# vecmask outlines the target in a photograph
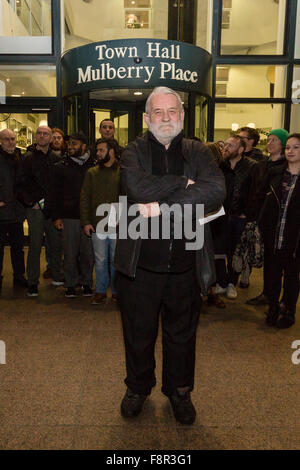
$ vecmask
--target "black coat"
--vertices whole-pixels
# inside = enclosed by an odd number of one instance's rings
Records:
[[[238,216],[246,214],[249,194],[250,184],[251,186],[253,172],[257,162],[247,157],[242,157],[240,161],[238,161],[232,170],[229,160],[225,160],[219,165],[224,174],[227,194],[224,204],[225,211],[228,216]]]
[[[256,164],[253,170],[251,184],[249,191],[246,214],[249,221],[257,221],[265,200],[266,194],[269,190],[268,183],[268,175],[270,171],[272,172],[274,168],[278,168],[279,173],[280,171],[281,173],[286,166],[286,160],[287,159],[284,158],[274,161],[267,159],[262,160]]]
[[[177,203],[181,206],[185,204],[191,204],[194,210],[196,204],[204,204],[206,214],[218,210],[222,204],[226,194],[224,178],[214,159],[210,149],[203,144],[194,140],[182,139],[182,157],[184,161],[184,175],[178,176],[169,174],[162,176],[152,175],[152,162],[149,132],[128,145],[121,156],[121,186],[123,194],[127,195],[129,202],[138,203],[148,203],[156,201],[170,205]],[[135,240],[128,237],[124,239],[118,238],[115,255],[115,266],[117,270],[131,277],[135,276],[142,242],[141,237]],[[197,264],[199,273],[203,267],[202,263],[204,250],[198,250]],[[192,179],[195,183],[186,188],[188,179]],[[213,263],[213,251],[209,256]]]
[[[67,156],[54,166],[54,182],[51,191],[51,215],[53,220],[66,218],[75,219],[80,219],[80,197],[81,189],[85,175],[88,169],[94,166],[94,159],[90,156],[82,166]]]
[[[23,156],[21,177],[18,183],[18,197],[25,207],[32,207],[41,200],[44,200],[44,207],[43,211],[47,219],[50,218],[51,214],[50,201],[49,202],[50,193],[53,183],[53,176],[54,164],[60,160],[50,149],[46,154],[39,150],[34,146],[32,146],[32,150],[29,151]]]
[[[275,248],[275,244],[276,230],[279,222],[280,208],[280,204],[282,193],[282,183],[285,170],[287,167],[287,162],[284,167],[280,166],[273,168],[269,173],[267,182],[269,189],[259,219],[259,224],[265,247],[265,251],[269,253],[274,252]],[[291,199],[288,206],[287,215],[284,232],[284,238],[286,246],[285,252],[287,256],[291,256],[299,258],[300,254],[300,203],[300,177],[298,177]]]
[[[21,158],[19,152],[15,151],[13,154],[9,154],[0,148],[0,201],[6,204],[0,208],[0,223],[22,222],[25,218],[25,212],[24,208],[17,199],[16,194],[16,184],[21,168]]]

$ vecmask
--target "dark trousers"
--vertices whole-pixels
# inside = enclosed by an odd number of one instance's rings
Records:
[[[133,392],[146,395],[151,394],[151,388],[156,384],[155,373],[155,359],[154,355],[159,323],[159,313],[161,313],[163,356],[162,391],[169,396],[179,387],[188,387],[193,390],[194,381],[196,331],[199,315],[199,305],[197,301],[197,288],[196,277],[194,269],[184,273],[155,273],[138,268],[135,279],[119,274],[118,282],[126,357],[126,364],[127,376],[124,382]]]
[[[14,278],[19,279],[24,276],[25,271],[24,258],[23,245],[24,247],[24,239],[23,222],[17,222],[15,223],[0,223],[0,275],[2,274],[4,253],[4,248],[6,240],[8,234],[8,241],[10,245],[10,252],[11,260],[13,271]]]
[[[92,242],[91,238],[85,235],[80,223],[80,219],[63,219],[64,225],[63,235],[64,257],[64,271],[66,287],[74,287],[78,284],[83,284],[92,288],[93,278],[94,256]]]
[[[226,262],[225,258],[220,258],[216,259],[215,257],[216,278],[216,283],[218,283],[222,288],[226,288],[228,283],[227,277]]]
[[[275,254],[267,252],[265,253],[265,257],[267,268],[269,275],[265,277],[265,292],[268,298],[271,307],[278,305],[280,295],[282,286],[282,280],[283,278],[284,302],[288,311],[295,315],[297,301],[299,294],[299,282],[300,262],[300,258],[293,258],[277,251]]]
[[[58,281],[62,280],[63,276],[62,271],[62,233],[55,228],[51,219],[46,219],[42,211],[38,209],[27,208],[27,217],[29,228],[29,247],[27,261],[27,276],[29,285],[35,285],[39,283],[40,269],[40,257],[44,233],[48,236],[50,247],[51,259],[50,267],[53,275],[53,280]]]
[[[233,217],[229,216],[227,223],[226,237],[227,253],[227,282],[232,284],[236,285],[238,281],[239,273],[233,270],[232,265],[233,256],[236,248],[239,242],[246,223],[247,218]]]

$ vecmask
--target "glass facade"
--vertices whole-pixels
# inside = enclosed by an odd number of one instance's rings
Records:
[[[63,99],[61,89],[61,54],[65,51],[89,43],[124,38],[146,38],[175,40],[192,43],[211,52],[213,59],[213,95],[208,99],[196,94],[184,97],[186,113],[185,133],[203,139],[216,140],[224,138],[238,125],[255,124],[262,132],[262,141],[265,132],[273,127],[285,127],[293,131],[300,129],[300,8],[298,0],[269,0],[265,2],[258,0],[82,0],[0,0],[0,113],[9,111],[8,106],[28,104],[31,97],[36,108],[40,97],[43,107],[57,107],[50,120],[66,131],[84,129],[93,138],[99,137],[98,124],[104,114],[114,120],[118,137],[122,145],[145,129],[142,119],[144,103],[149,90],[140,90],[143,94],[140,98],[134,95],[134,90],[118,90],[112,97],[109,89]]]
[[[284,98],[286,91],[286,67],[282,66],[266,65],[262,66],[258,65],[229,65],[225,66],[218,66],[216,72],[216,97],[261,98]]]
[[[63,16],[64,30],[63,49],[68,50],[88,43],[123,38],[155,38],[168,39],[168,0],[136,0],[133,2],[130,0],[111,0],[108,2],[101,2],[101,10],[97,1],[86,3],[81,0],[64,0],[63,4],[64,10],[64,18]]]
[[[283,54],[286,4],[286,0],[276,0],[265,2],[258,0],[222,0],[221,48],[221,54],[230,55],[278,55]]]
[[[56,97],[56,67],[48,65],[40,65],[35,66],[31,65],[0,65],[0,80],[2,84],[3,97]]]
[[[52,54],[52,37],[51,14],[51,0],[0,0],[0,47],[1,53],[10,54]]]

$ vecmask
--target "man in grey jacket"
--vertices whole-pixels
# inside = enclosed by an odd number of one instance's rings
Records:
[[[128,145],[121,157],[121,189],[132,212],[133,205],[137,205],[141,219],[151,222],[140,236],[135,237],[128,228],[128,236],[124,238],[124,210],[121,217],[114,264],[119,272],[119,293],[126,354],[127,390],[121,405],[121,411],[124,417],[135,417],[141,412],[144,402],[156,383],[154,350],[158,331],[159,313],[162,313],[163,365],[162,390],[169,399],[176,419],[183,424],[193,424],[196,414],[190,395],[194,382],[195,348],[198,315],[196,270],[200,275],[203,268],[197,259],[197,251],[188,249],[186,232],[183,236],[175,236],[175,229],[189,219],[195,229],[197,206],[204,205],[205,213],[215,211],[220,207],[225,196],[225,188],[223,175],[215,163],[209,149],[200,142],[184,139],[182,130],[183,126],[184,112],[179,94],[168,88],[159,86],[148,96],[145,121],[149,129],[145,135]],[[166,237],[163,220],[172,204],[176,204],[174,215],[170,217],[170,234]],[[151,229],[152,221],[158,226],[158,237],[153,237]]]

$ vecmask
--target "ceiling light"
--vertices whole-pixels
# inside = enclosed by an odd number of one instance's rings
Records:
[[[135,95],[139,96],[137,95],[143,95],[143,93],[139,91],[135,91],[134,94]]]
[[[237,123],[232,123],[231,127],[232,131],[237,131],[239,128],[239,124]]]

